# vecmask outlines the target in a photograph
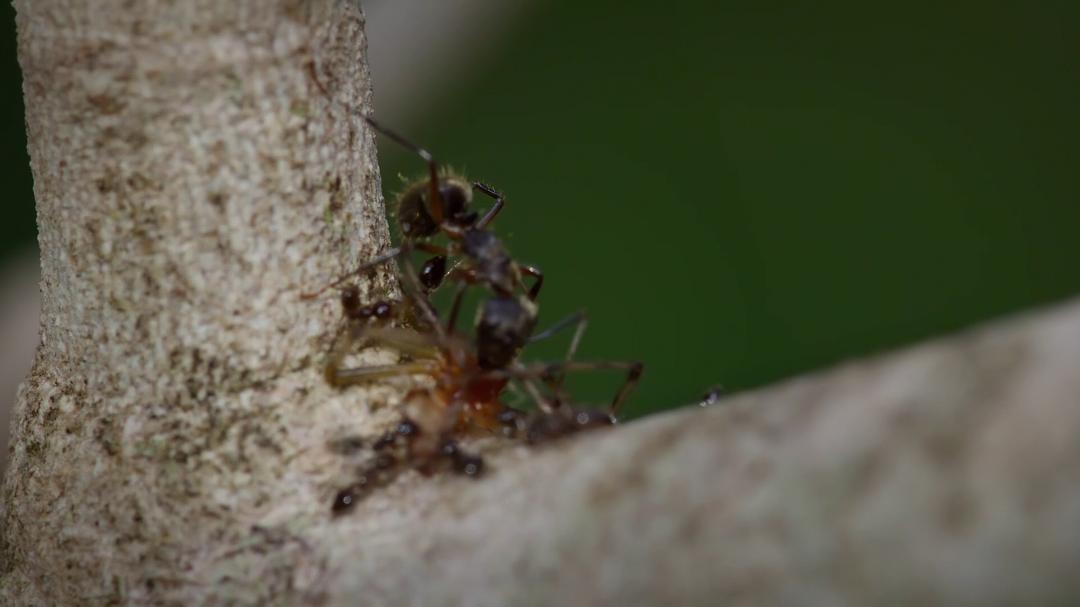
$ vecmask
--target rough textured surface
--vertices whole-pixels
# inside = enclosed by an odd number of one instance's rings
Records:
[[[582,440],[565,449],[509,456],[491,480],[458,488],[433,484],[397,488],[363,503],[353,517],[308,535],[314,545],[329,546],[328,570],[323,584],[334,604],[348,605],[363,596],[388,605],[406,603],[495,605],[584,604],[783,604],[798,605],[943,604],[1076,604],[1080,592],[1080,388],[1080,301],[1056,310],[746,394],[709,409],[673,412]]]
[[[327,511],[334,490],[351,481],[355,463],[326,450],[327,439],[370,430],[389,417],[408,382],[336,392],[322,383],[317,367],[337,314],[334,303],[301,303],[296,292],[385,245],[371,135],[311,83],[311,63],[334,98],[368,105],[361,16],[346,2],[142,3],[136,12],[119,2],[37,0],[17,4],[43,258],[43,344],[21,394],[0,513],[0,604],[718,604],[1074,604],[1080,597],[1080,348],[1080,302],[731,399],[711,409],[676,412],[545,449],[492,452],[493,473],[483,481],[408,476],[336,520]]]
[[[362,15],[354,2],[148,2],[49,0],[17,3],[19,41],[39,223],[43,298],[42,342],[13,416],[12,460],[4,483],[2,592],[41,604],[169,596],[178,589],[205,586],[216,573],[202,568],[207,549],[248,537],[252,525],[287,496],[309,495],[313,507],[325,501],[326,477],[335,471],[323,444],[330,432],[371,423],[365,411],[393,394],[355,391],[346,397],[326,390],[315,368],[340,314],[334,301],[301,302],[297,294],[388,245],[372,134],[344,106],[367,107],[370,99]],[[391,281],[381,275],[374,286],[384,292]],[[273,577],[259,580],[265,591],[273,589]]]

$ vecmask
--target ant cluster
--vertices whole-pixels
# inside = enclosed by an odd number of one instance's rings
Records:
[[[536,444],[583,430],[614,425],[616,412],[636,384],[644,368],[640,362],[585,362],[573,360],[588,321],[581,311],[535,334],[544,275],[537,267],[516,261],[489,226],[506,204],[503,195],[493,187],[440,168],[431,154],[365,115],[366,124],[426,161],[427,175],[406,186],[393,203],[401,243],[303,298],[314,298],[331,289],[339,290],[345,325],[329,355],[324,374],[329,383],[339,388],[399,376],[428,376],[432,382],[409,391],[404,398],[405,414],[395,428],[372,443],[373,459],[356,481],[335,496],[333,513],[346,512],[373,489],[385,485],[408,469],[429,475],[444,469],[473,478],[484,473],[484,460],[460,447],[458,437],[473,434],[495,434]],[[606,411],[573,409],[563,387],[566,373],[600,369],[624,370],[626,377]],[[404,299],[364,302],[350,280],[388,262],[395,265]],[[554,363],[523,363],[519,355],[528,344],[546,339],[570,327],[576,328],[564,359]],[[387,347],[402,353],[403,361],[396,364],[350,367],[344,362],[349,355],[369,347]],[[457,328],[464,296],[471,288],[482,293],[471,332]],[[536,406],[532,413],[509,407],[500,398],[510,384],[524,389]],[[443,285],[453,285],[453,297],[444,317],[434,306],[430,296]],[[474,190],[494,201],[482,214],[472,209]],[[428,257],[417,268],[412,259],[417,251]],[[350,450],[356,450],[356,440],[348,440]]]

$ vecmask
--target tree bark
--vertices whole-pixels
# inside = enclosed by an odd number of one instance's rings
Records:
[[[334,492],[354,479],[356,463],[327,449],[330,439],[374,433],[392,419],[408,381],[337,391],[324,383],[319,366],[340,314],[334,301],[303,302],[297,294],[388,245],[372,137],[350,109],[371,108],[361,13],[345,1],[202,3],[24,0],[16,4],[42,255],[43,339],[15,412],[12,454],[0,509],[0,604],[599,604],[836,603],[1067,604],[1080,599],[1080,320],[1080,303],[733,398],[711,409],[675,412],[539,450],[486,444],[493,470],[483,480],[409,475],[335,519],[328,510]],[[393,291],[390,276],[379,274],[363,284],[371,298]]]
[[[300,511],[323,514],[334,477],[343,477],[343,465],[327,454],[323,443],[335,432],[369,433],[378,417],[369,410],[398,396],[393,388],[336,393],[323,384],[317,366],[340,316],[336,301],[304,302],[297,295],[389,245],[373,138],[354,111],[371,108],[362,14],[354,1],[141,2],[136,6],[121,0],[35,0],[15,3],[38,216],[43,298],[42,342],[14,411],[11,459],[3,490],[3,598],[27,604],[75,604],[183,597],[209,591],[220,575],[207,554],[251,540],[253,524],[276,525]],[[285,577],[233,575],[233,584],[252,583],[251,601],[274,592]],[[364,283],[372,297],[393,288],[385,272]]]

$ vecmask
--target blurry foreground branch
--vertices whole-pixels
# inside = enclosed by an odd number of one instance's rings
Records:
[[[144,2],[136,14],[116,1],[37,0],[16,3],[42,249],[43,341],[15,413],[13,450],[0,513],[0,604],[676,604],[1069,603],[1080,595],[1080,303],[738,397],[708,410],[674,412],[536,452],[514,447],[492,456],[493,473],[482,481],[407,478],[370,497],[346,517],[330,518],[330,497],[356,473],[346,459],[326,451],[327,440],[351,433],[369,434],[387,420],[406,385],[334,391],[319,376],[319,362],[338,315],[334,302],[301,303],[297,293],[386,245],[371,133],[312,85],[312,73],[341,104],[369,107],[361,15],[347,1],[203,3]],[[374,295],[392,287],[384,275],[368,285]]]

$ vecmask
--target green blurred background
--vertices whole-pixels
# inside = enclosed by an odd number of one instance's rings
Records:
[[[1080,3],[962,3],[892,6],[862,3],[591,2],[537,2],[497,49],[486,52],[469,74],[439,88],[406,131],[444,161],[507,192],[508,205],[496,224],[518,258],[541,265],[548,277],[542,297],[542,325],[587,306],[592,321],[580,352],[583,359],[641,359],[648,368],[626,412],[633,415],[694,402],[715,382],[739,391],[855,357],[895,347],[1080,293],[1080,65]],[[32,203],[11,35],[4,39],[4,181],[7,193],[0,254],[7,255],[34,239]],[[414,175],[422,169],[414,158],[383,145],[384,182],[392,194],[398,172]],[[572,385],[582,401],[603,402],[619,380],[609,375],[581,378]],[[535,348],[533,357],[558,357],[570,334]]]

